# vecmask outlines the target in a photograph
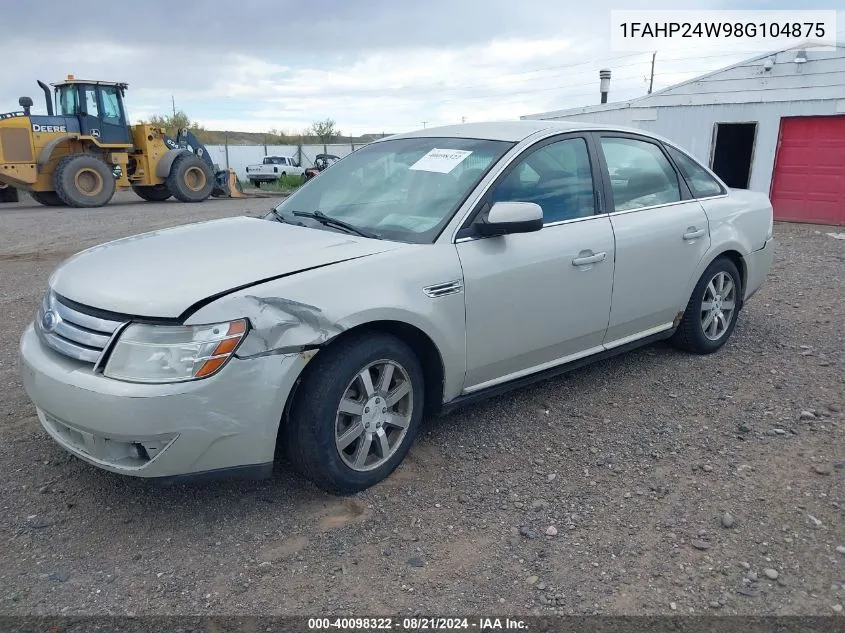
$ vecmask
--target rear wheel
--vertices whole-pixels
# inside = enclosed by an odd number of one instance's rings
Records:
[[[206,200],[211,194],[213,187],[213,175],[210,168],[204,161],[194,154],[186,153],[177,157],[172,164],[169,175],[166,181],[166,186],[171,195],[184,202],[200,202]]]
[[[390,474],[404,458],[417,435],[423,414],[424,382],[421,366],[413,351],[401,340],[388,334],[364,333],[341,340],[318,354],[307,368],[296,394],[285,429],[286,449],[294,467],[321,488],[334,494],[352,494],[378,483]]]
[[[710,264],[698,282],[689,301],[680,325],[672,338],[673,344],[682,349],[696,354],[707,354],[717,351],[727,342],[735,327],[741,303],[742,291],[740,275],[734,263],[726,257],[720,257]]]
[[[35,201],[45,206],[65,206],[65,204],[56,193],[51,191],[37,192],[34,191],[29,194]]]
[[[158,184],[160,185],[146,186],[133,186],[132,189],[138,196],[147,201],[156,202],[165,201],[171,197],[171,193],[165,184]]]
[[[0,202],[18,202],[19,198],[18,191],[16,188],[6,185],[0,184]]]
[[[111,170],[105,162],[96,156],[88,154],[80,154],[68,156],[60,160],[56,167],[54,175],[54,189],[59,198],[68,206],[81,208],[102,206],[108,203],[113,196],[116,188],[114,176]]]
[[[251,182],[255,188],[261,189],[261,181],[259,180],[252,180]]]

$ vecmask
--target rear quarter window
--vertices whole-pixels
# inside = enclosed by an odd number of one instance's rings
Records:
[[[669,154],[681,173],[694,197],[701,198],[721,195],[726,193],[722,185],[709,174],[705,169],[689,156],[673,147],[667,145],[666,148]]]

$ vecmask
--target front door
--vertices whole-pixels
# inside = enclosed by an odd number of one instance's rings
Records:
[[[614,236],[608,216],[599,214],[587,141],[579,136],[549,141],[528,153],[501,176],[488,193],[481,205],[491,205],[499,201],[537,202],[544,211],[544,228],[537,232],[484,238],[472,237],[459,239],[456,246],[464,272],[467,338],[466,393],[545,369],[600,350],[609,316],[614,264]]]
[[[641,137],[607,134],[598,135],[610,185],[611,209],[610,219],[616,239],[616,265],[610,317],[605,343],[610,346],[670,328],[679,311],[686,306],[689,282],[710,245],[709,224],[702,205],[692,197],[659,144]]]
[[[81,134],[92,136],[105,145],[119,144],[126,145],[131,143],[130,133],[126,123],[119,91],[117,86],[104,86],[80,84],[82,105],[84,109],[80,119]]]

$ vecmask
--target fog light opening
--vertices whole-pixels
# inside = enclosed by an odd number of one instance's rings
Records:
[[[132,443],[131,446],[132,456],[137,459],[144,461],[150,461],[150,457],[146,449],[143,444],[139,443]]]

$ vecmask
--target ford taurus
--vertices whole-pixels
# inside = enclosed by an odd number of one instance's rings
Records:
[[[369,487],[389,475],[408,453],[424,417],[663,338],[696,355],[716,352],[729,340],[745,302],[760,288],[773,258],[772,207],[766,195],[731,189],[675,143],[634,130],[541,121],[513,121],[432,128],[379,140],[347,156],[261,217],[239,217],[198,223],[126,238],[88,249],[68,259],[52,274],[41,308],[19,343],[24,384],[45,430],[66,450],[100,468],[141,477],[268,475],[278,453],[324,490],[345,495]]]

